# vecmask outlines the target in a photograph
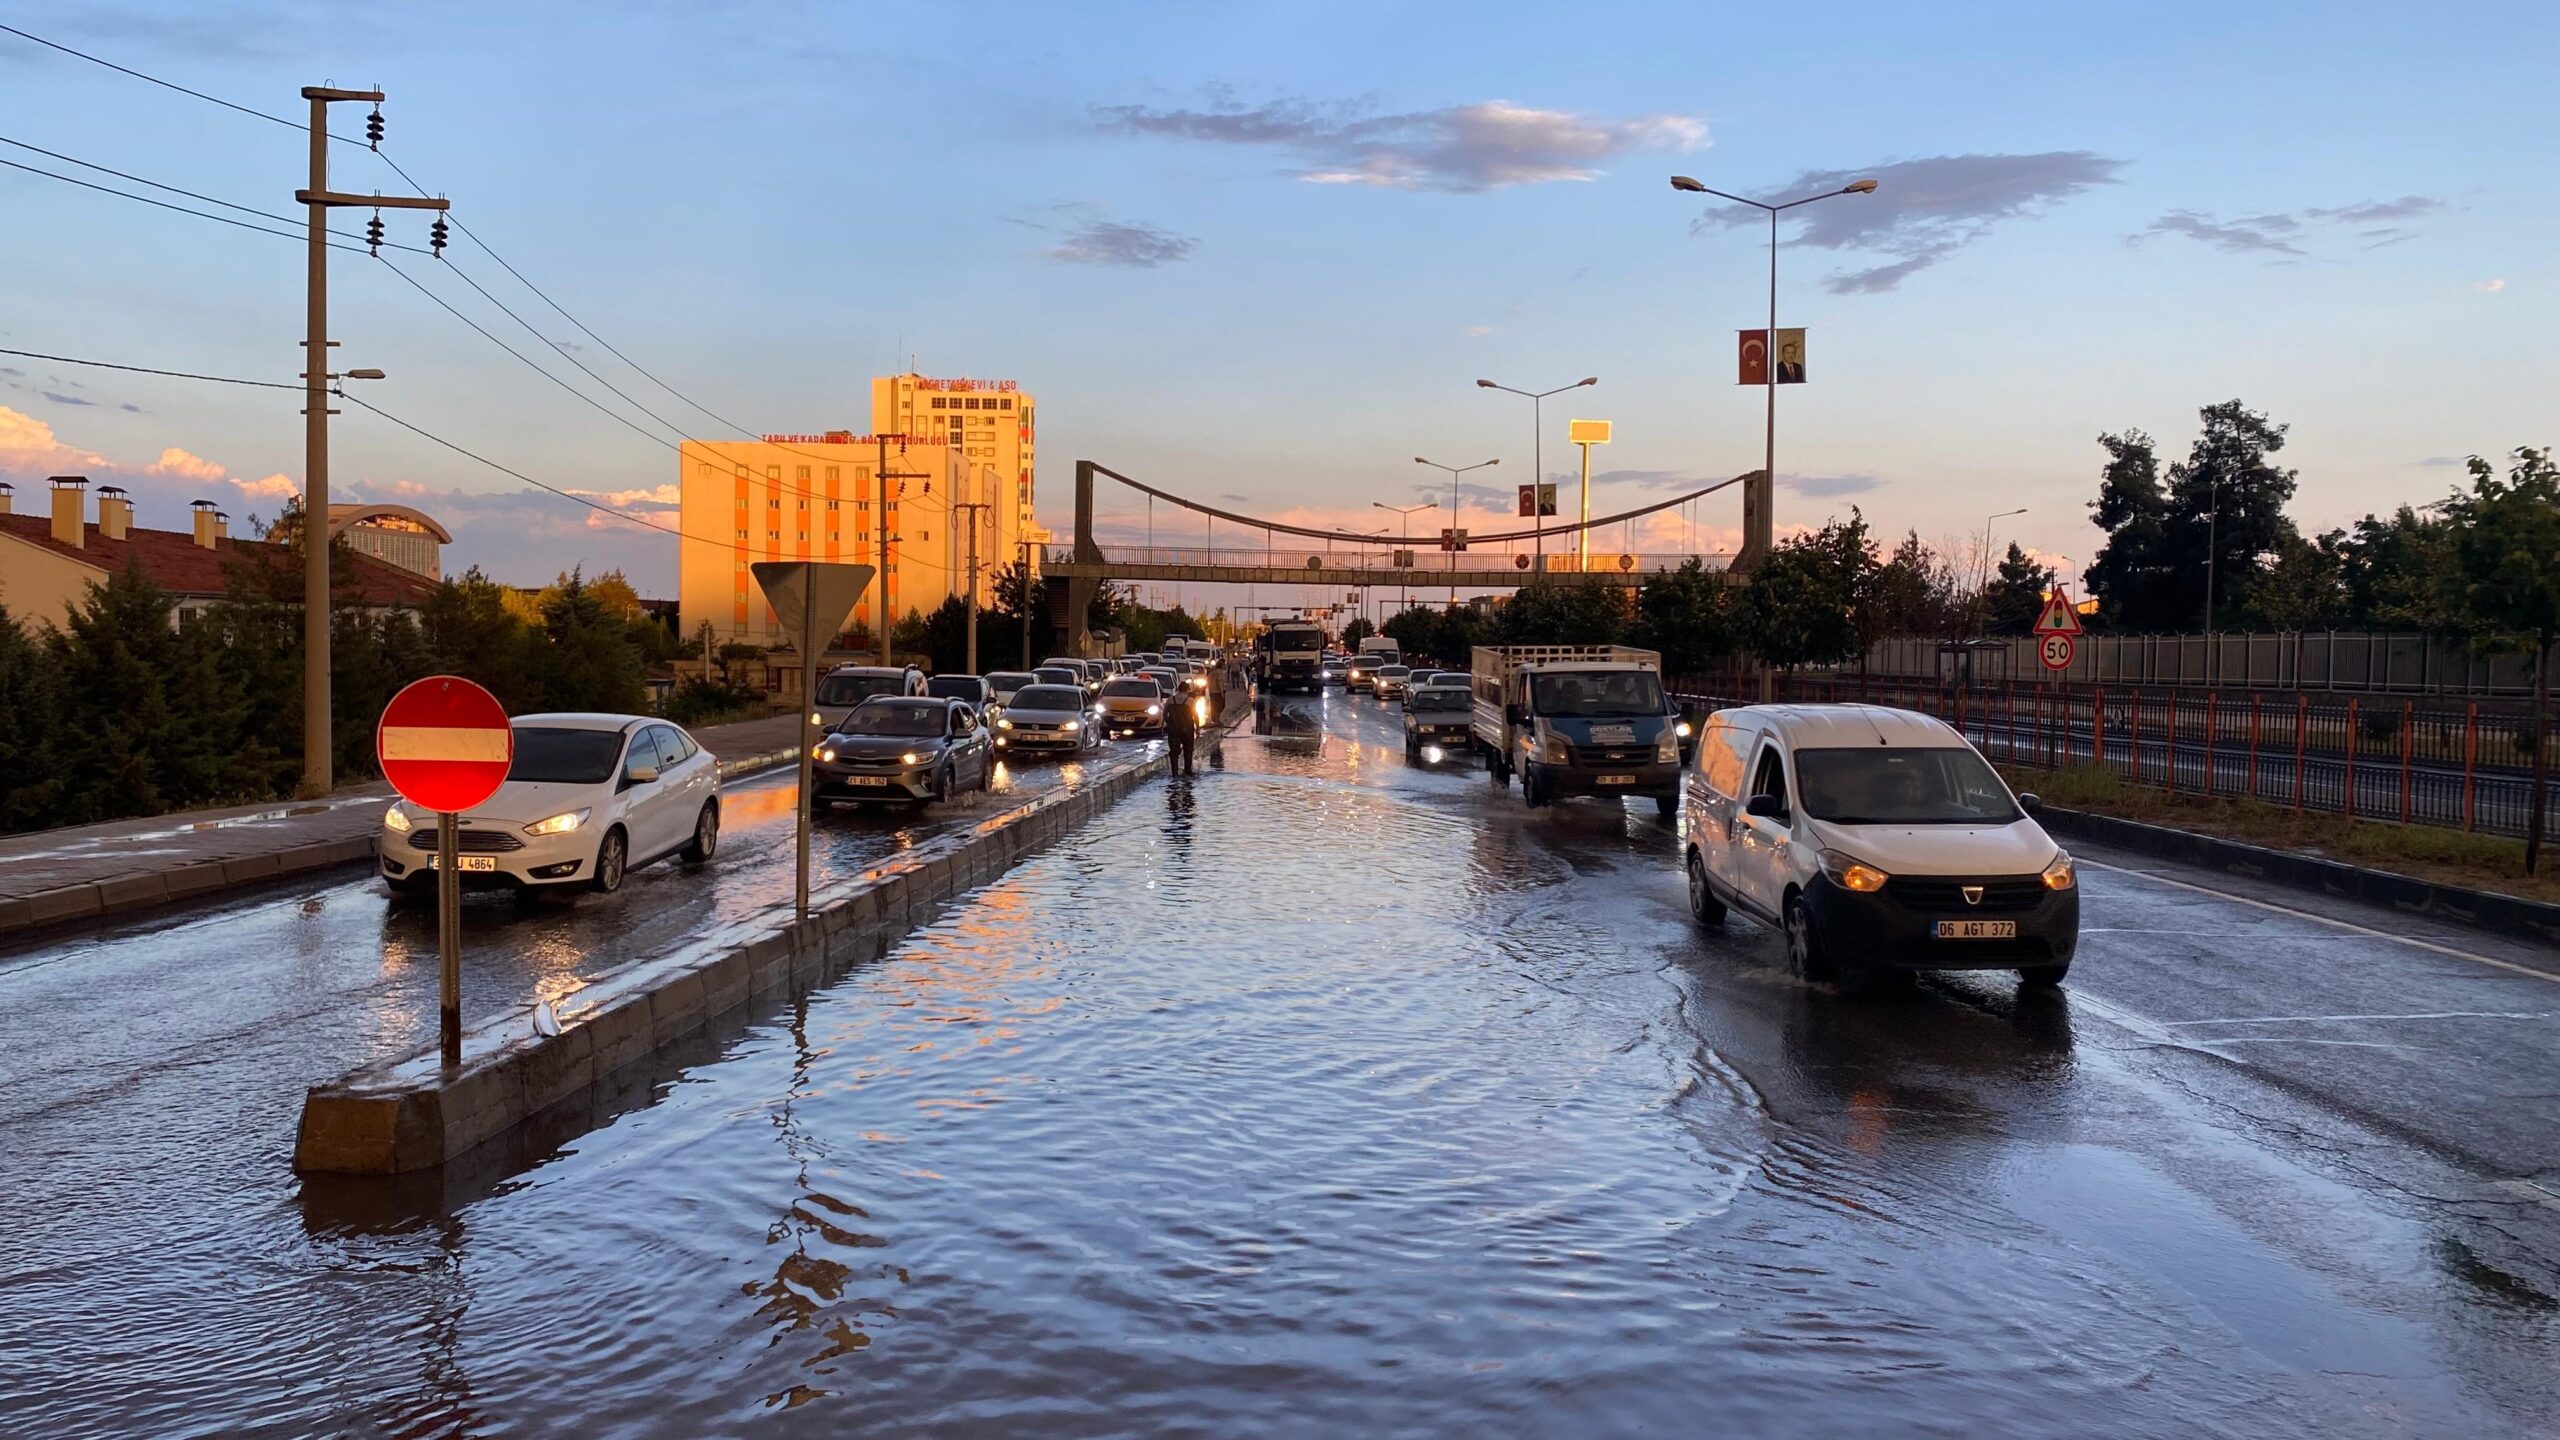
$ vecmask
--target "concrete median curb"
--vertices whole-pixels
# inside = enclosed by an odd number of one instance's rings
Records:
[[[2048,805],[2036,817],[2047,830],[2066,839],[2078,839],[2408,913],[2455,922],[2490,933],[2560,944],[2560,905],[2430,882],[2398,874],[2095,813],[2061,809]]]
[[[761,998],[804,994],[865,960],[878,958],[955,896],[991,880],[1165,771],[1169,761],[1161,754],[1130,762],[1072,790],[1057,788],[813,892],[809,918],[794,921],[787,903],[730,923],[683,952],[637,963],[586,988],[560,1016],[560,1035],[535,1034],[527,1010],[515,1010],[466,1032],[461,1065],[447,1071],[432,1044],[308,1090],[296,1144],[295,1168],[304,1174],[393,1175],[439,1167],[545,1111],[576,1110],[585,1097],[617,1094],[616,1073],[685,1043]]]

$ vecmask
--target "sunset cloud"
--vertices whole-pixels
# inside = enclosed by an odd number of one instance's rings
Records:
[[[149,467],[150,473],[204,481],[217,481],[226,478],[228,473],[225,467],[181,448],[171,447],[164,449],[159,459]]]

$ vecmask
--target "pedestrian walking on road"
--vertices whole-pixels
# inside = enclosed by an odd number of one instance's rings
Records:
[[[1166,715],[1166,731],[1172,774],[1180,777],[1195,774],[1195,746],[1207,703],[1205,698],[1175,700]]]

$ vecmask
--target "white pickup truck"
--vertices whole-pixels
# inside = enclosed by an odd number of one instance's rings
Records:
[[[1497,781],[1520,776],[1525,803],[1534,809],[1569,795],[1639,795],[1652,797],[1663,817],[1676,814],[1682,786],[1680,719],[1663,691],[1658,653],[1624,646],[1479,646],[1472,651],[1472,736]]]

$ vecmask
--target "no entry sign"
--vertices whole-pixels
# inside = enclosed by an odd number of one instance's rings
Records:
[[[512,731],[502,705],[486,690],[461,676],[430,676],[404,687],[386,707],[377,729],[378,758],[385,777],[403,798],[432,812],[459,813],[488,799],[504,782],[512,760]]]

